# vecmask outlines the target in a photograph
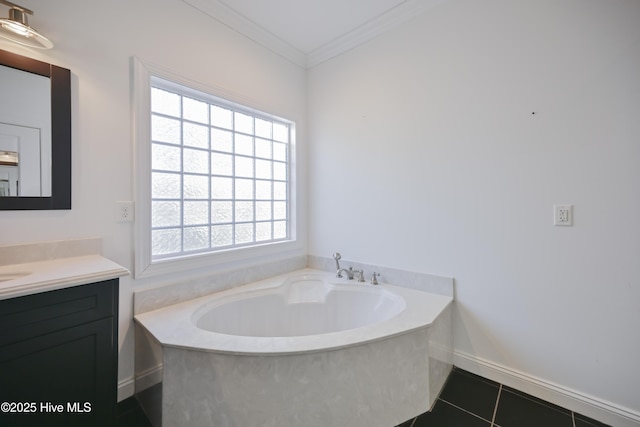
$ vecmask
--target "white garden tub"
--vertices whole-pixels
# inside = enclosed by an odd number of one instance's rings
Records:
[[[451,368],[451,327],[450,306],[453,298],[387,284],[373,285],[335,278],[335,274],[306,269],[142,314],[134,318],[163,346],[163,426],[322,426],[335,425],[392,427],[429,409],[437,396]]]

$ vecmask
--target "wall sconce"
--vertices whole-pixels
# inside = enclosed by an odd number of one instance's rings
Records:
[[[44,49],[49,49],[53,47],[53,43],[45,37],[40,34],[28,24],[27,14],[33,15],[33,11],[17,5],[5,0],[0,0],[0,3],[10,7],[8,18],[0,18],[0,36],[20,44],[32,47]]]
[[[0,151],[0,166],[18,166],[18,152],[10,151]]]

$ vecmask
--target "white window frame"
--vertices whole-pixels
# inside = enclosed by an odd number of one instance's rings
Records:
[[[296,179],[296,140],[295,123],[291,123],[291,135],[289,151],[289,209],[288,213],[289,227],[289,240],[256,244],[249,246],[236,247],[191,255],[153,260],[151,252],[151,86],[152,75],[229,101],[245,108],[261,111],[266,109],[253,107],[257,104],[219,88],[212,88],[193,82],[164,69],[141,61],[137,58],[132,58],[132,95],[133,133],[135,152],[134,158],[135,194],[135,263],[134,278],[149,277],[192,269],[207,268],[233,265],[239,267],[249,264],[256,264],[299,254],[303,249],[298,237],[296,214],[297,210],[296,196],[297,192]]]

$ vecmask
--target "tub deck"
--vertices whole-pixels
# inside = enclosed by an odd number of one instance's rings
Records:
[[[335,278],[335,274],[311,269],[306,269],[288,274],[278,276],[137,315],[134,320],[165,347],[188,349],[211,352],[252,355],[274,355],[304,353],[337,349],[387,338],[429,326],[453,301],[452,297],[428,293],[408,288],[381,283],[378,286]],[[388,291],[404,299],[407,305],[400,313],[389,319],[369,325],[353,329],[316,335],[259,337],[233,335],[218,333],[198,328],[193,320],[199,313],[224,298],[240,298],[244,295],[268,294],[276,289],[292,276],[322,278],[329,283],[370,291]],[[268,309],[263,315],[269,316]]]
[[[136,323],[161,344],[162,352],[162,377],[161,418],[163,426],[266,427],[320,427],[344,425],[351,427],[390,427],[423,413],[432,407],[452,367],[452,297],[438,295],[386,284],[376,286],[336,279],[335,274],[306,269],[134,316]],[[270,293],[291,275],[321,274],[328,281],[338,281],[342,285],[391,292],[405,300],[406,307],[393,317],[353,329],[307,336],[273,337],[232,336],[200,329],[195,325],[199,316],[223,297],[241,298],[243,294]]]

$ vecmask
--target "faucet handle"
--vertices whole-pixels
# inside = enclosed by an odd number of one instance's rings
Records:
[[[377,278],[378,276],[379,278],[380,274],[376,272],[373,272],[372,275],[371,282],[369,282],[373,285],[377,285],[379,284]]]
[[[357,275],[358,279],[358,282],[364,283],[365,281],[365,279],[364,270],[360,269],[362,270],[356,270],[353,272]]]

